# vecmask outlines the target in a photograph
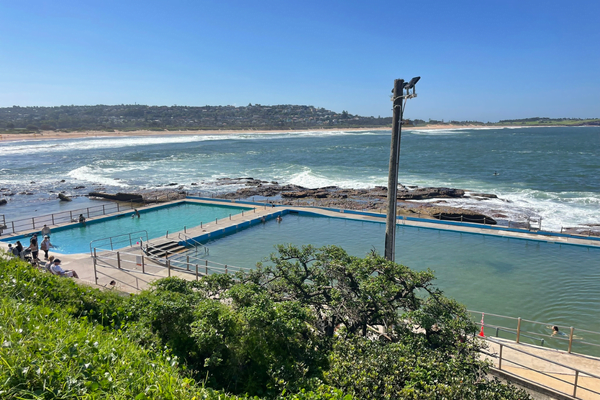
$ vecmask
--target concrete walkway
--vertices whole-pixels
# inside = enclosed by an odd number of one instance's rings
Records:
[[[600,400],[600,358],[568,353],[564,351],[525,344],[519,344],[505,339],[493,338],[486,340],[489,347],[486,351],[494,355],[484,357],[492,362],[495,368],[513,375],[519,378],[527,380],[567,396],[587,400]],[[577,387],[575,390],[575,382],[577,382]]]

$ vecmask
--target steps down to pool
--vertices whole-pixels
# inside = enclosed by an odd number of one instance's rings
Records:
[[[157,239],[159,240],[154,240],[143,249],[146,254],[150,256],[157,257],[164,257],[168,256],[185,251],[187,249],[183,246],[179,245],[179,243],[173,240],[165,239]]]

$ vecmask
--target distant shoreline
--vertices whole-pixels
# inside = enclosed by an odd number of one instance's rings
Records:
[[[20,133],[0,134],[0,141],[35,140],[66,139],[71,139],[95,137],[108,137],[171,136],[194,135],[224,135],[247,134],[281,133],[300,132],[309,132],[320,131],[324,132],[347,131],[391,131],[390,127],[376,128],[353,128],[301,129],[287,130],[283,129],[279,130],[254,130],[250,129],[238,130],[192,130],[176,131],[164,130],[160,131],[152,130],[144,130],[126,131],[114,130],[113,132],[89,130],[68,132],[42,131],[38,133]],[[502,126],[458,125],[429,125],[425,126],[413,127],[406,126],[402,128],[405,130],[430,130],[453,129],[474,129],[529,128],[531,126],[516,126],[512,125]]]

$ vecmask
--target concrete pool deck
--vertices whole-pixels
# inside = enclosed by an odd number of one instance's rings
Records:
[[[206,199],[187,198],[185,199],[148,207],[144,210],[163,207],[167,204],[176,204],[184,201],[212,205],[226,205],[256,208],[223,219],[187,229],[185,233],[190,238],[212,238],[232,233],[239,229],[255,224],[263,217],[267,220],[273,219],[278,215],[284,215],[290,213],[306,213],[325,217],[340,218],[381,223],[385,223],[385,214],[379,214],[346,210],[325,209],[316,207],[274,206],[267,204]],[[448,223],[444,221],[419,219],[399,215],[398,224],[419,228],[451,231],[469,234],[478,234],[559,244],[600,247],[600,241],[596,238],[577,237],[570,235],[547,235],[543,233],[497,227],[483,226],[479,227],[474,224]],[[74,269],[79,275],[81,280],[94,284],[93,259],[89,253],[63,254],[55,256],[61,258],[64,269]],[[150,281],[167,275],[166,268],[156,265],[156,270],[152,270],[152,266],[148,263],[152,275],[141,271],[128,273],[119,280],[123,280],[123,290],[132,291],[124,286],[139,282],[144,282],[140,289],[146,288]],[[143,255],[139,247],[134,246],[120,249],[132,257]],[[3,237],[3,239],[31,234],[39,230],[33,230]],[[112,217],[132,212],[129,210],[124,212],[105,215],[92,219]],[[177,241],[178,235],[184,231],[170,233],[169,237]],[[111,280],[102,279],[98,279],[98,283],[103,286]],[[0,248],[8,249],[8,242],[0,242]],[[52,228],[62,227],[75,224],[66,223]],[[188,276],[189,274],[173,271],[174,274]],[[148,241],[151,243],[164,238],[165,236]]]

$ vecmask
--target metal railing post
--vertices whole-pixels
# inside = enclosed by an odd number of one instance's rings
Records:
[[[121,269],[121,265],[120,254],[121,253],[117,252],[117,264],[119,269]]]
[[[55,225],[54,216],[54,214],[51,214],[52,225]]]
[[[117,212],[120,212],[120,207],[118,202],[117,205]]]
[[[102,205],[103,215],[107,214],[105,212],[105,205]]]
[[[228,274],[228,268],[226,264],[225,267],[225,274]]]
[[[501,370],[502,368],[502,359],[503,345],[504,344],[500,343],[499,358],[498,369]]]
[[[576,397],[576,393],[577,389],[578,379],[579,371],[577,370],[575,370],[574,386],[573,393],[573,397]]]
[[[171,264],[170,260],[167,260],[168,276],[169,277],[171,277]]]
[[[188,271],[190,270],[189,265],[189,256],[190,255],[186,256],[186,261],[187,271]]]
[[[205,260],[205,274],[207,277],[208,273],[208,260]]]
[[[195,265],[196,277],[196,281],[200,280],[199,279],[198,272],[198,264]]]
[[[97,258],[96,248],[94,248],[93,255],[94,255],[93,260],[94,274],[95,280],[95,284],[98,284],[97,269]]]
[[[144,260],[145,258],[143,254],[142,253],[141,259],[142,273],[145,273],[145,260]]]
[[[35,228],[35,221],[33,216],[32,218],[32,224],[34,230]]]
[[[73,219],[72,211],[69,211],[70,215],[70,223]]]
[[[519,343],[520,339],[520,335],[521,321],[521,317],[518,317],[517,331],[516,336],[516,343]]]
[[[574,328],[572,327],[570,327],[569,343],[568,348],[568,353],[571,353],[572,351],[572,346],[574,334]]]
[[[90,218],[90,214],[89,207],[87,209],[87,217]]]

